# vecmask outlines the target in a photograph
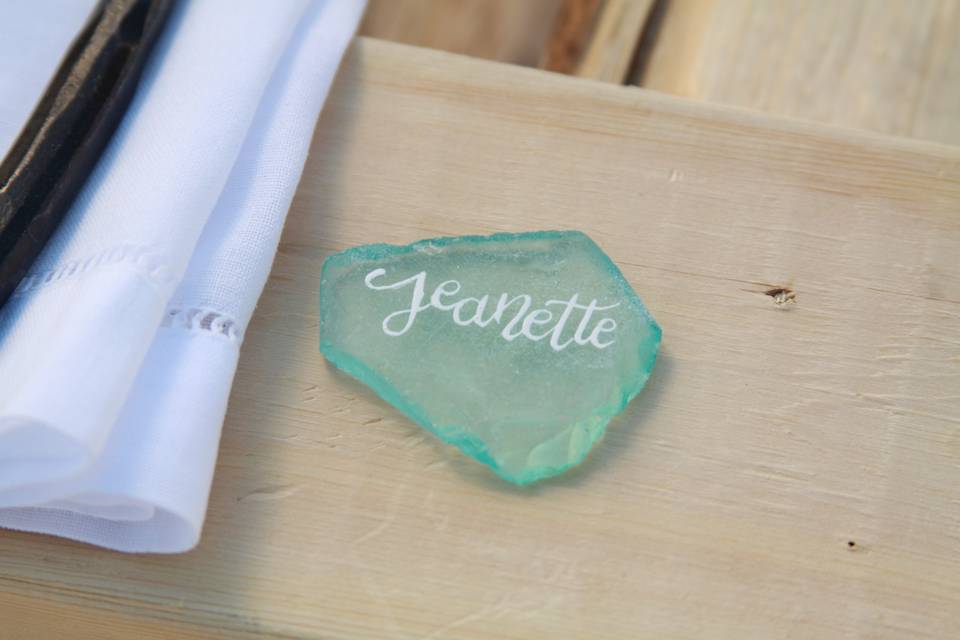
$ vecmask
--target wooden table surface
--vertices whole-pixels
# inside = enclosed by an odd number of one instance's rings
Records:
[[[669,0],[665,6],[649,46],[631,81],[647,88],[718,103],[759,109],[780,115],[960,145],[960,0]]]
[[[774,114],[960,145],[960,0],[523,0],[371,0],[361,31],[366,35],[502,61],[546,68],[582,77],[636,85],[686,97],[763,110]]]
[[[323,116],[269,283],[248,333],[227,419],[206,530],[199,549],[181,556],[130,556],[37,535],[0,531],[0,638],[624,638],[951,638],[960,628],[960,150],[939,145],[797,123],[648,92],[363,39],[350,51]],[[318,351],[317,292],[322,261],[331,252],[367,242],[406,242],[432,236],[570,227],[588,232],[616,261],[664,329],[662,353],[650,382],[581,467],[556,480],[522,490],[506,484],[414,425],[359,384],[327,366]],[[797,293],[797,304],[778,307],[764,290],[787,285]]]

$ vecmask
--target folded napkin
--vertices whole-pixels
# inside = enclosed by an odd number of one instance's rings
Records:
[[[315,122],[341,58],[362,13],[364,0],[195,0],[179,3],[150,61],[127,115],[60,229],[0,315],[0,527],[54,534],[130,552],[181,552],[197,544],[205,514],[223,419],[244,330],[268,275],[283,224],[306,157]],[[94,1],[33,0],[29,3],[4,2],[0,33],[0,156],[7,152]]]

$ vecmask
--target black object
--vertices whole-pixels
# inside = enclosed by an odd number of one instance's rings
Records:
[[[7,301],[67,212],[122,119],[132,98],[146,61],[170,14],[174,0],[101,0],[84,28],[70,48],[39,103],[0,167],[0,308]]]

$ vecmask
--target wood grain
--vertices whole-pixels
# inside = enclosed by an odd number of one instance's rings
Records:
[[[198,550],[180,557],[131,557],[41,536],[0,532],[0,629],[16,638],[52,637],[72,614],[74,638],[112,637],[119,623],[133,637],[208,636],[290,638],[950,638],[960,627],[960,242],[960,150],[934,144],[821,128],[609,85],[363,39],[349,53],[324,113],[269,283],[249,329],[227,419],[206,531]],[[440,235],[573,227],[588,232],[621,267],[665,330],[662,354],[649,384],[582,467],[553,481],[521,491],[433,439],[365,389],[328,366],[318,352],[317,290],[322,261],[331,252],[367,242],[405,242]],[[791,286],[797,303],[778,307],[765,290]]]
[[[606,0],[604,4],[582,59],[577,66],[574,75],[580,77],[621,84],[626,82],[638,46],[646,24],[654,5],[654,0]]]
[[[563,0],[371,0],[360,29],[362,35],[375,37],[477,57],[530,66],[538,66],[552,30],[554,17]]]
[[[581,60],[593,34],[597,19],[605,3],[605,0],[564,0],[557,13],[550,36],[546,44],[540,68],[551,71],[568,74],[574,73]]]
[[[656,40],[633,83],[649,88],[689,97],[759,109],[783,115],[960,145],[960,0],[875,1],[797,0],[665,0],[665,9]]]

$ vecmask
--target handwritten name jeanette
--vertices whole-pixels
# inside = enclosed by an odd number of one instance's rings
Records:
[[[381,267],[368,273],[363,281],[367,287],[378,291],[410,288],[410,305],[386,315],[382,322],[382,330],[389,336],[402,336],[410,330],[419,314],[432,308],[450,313],[454,323],[460,326],[475,325],[484,329],[492,324],[499,326],[506,321],[499,335],[509,343],[521,336],[533,341],[548,340],[552,349],[559,352],[574,344],[604,349],[614,344],[617,324],[613,318],[598,313],[618,307],[620,303],[601,306],[595,298],[587,304],[579,303],[579,293],[566,300],[547,300],[541,308],[533,308],[533,298],[526,294],[511,296],[504,292],[495,300],[489,295],[455,298],[462,288],[458,280],[446,280],[435,287],[430,296],[426,297],[426,270],[394,283],[376,284],[387,272]]]

